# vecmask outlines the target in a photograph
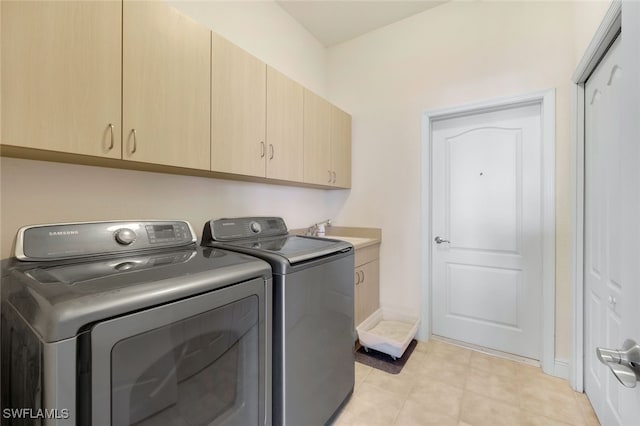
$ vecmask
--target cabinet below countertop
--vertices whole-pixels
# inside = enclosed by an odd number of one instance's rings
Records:
[[[352,244],[355,250],[354,271],[355,298],[354,305],[354,323],[356,327],[380,307],[380,277],[379,267],[380,247],[382,239],[381,229],[371,228],[339,227],[333,226],[328,228],[325,237],[343,240]]]

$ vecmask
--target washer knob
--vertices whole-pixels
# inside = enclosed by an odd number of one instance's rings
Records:
[[[257,233],[261,232],[261,225],[257,222],[251,222],[250,225],[250,229],[253,233]]]
[[[115,238],[118,243],[124,245],[130,245],[135,241],[137,236],[133,230],[126,228],[120,228],[115,233]]]

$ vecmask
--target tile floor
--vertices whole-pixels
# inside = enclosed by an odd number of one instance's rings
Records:
[[[562,425],[587,426],[600,425],[586,396],[573,391],[566,381],[543,374],[539,368],[477,352],[432,339],[427,343],[419,343],[400,374],[392,375],[356,362],[354,394],[335,419],[334,426],[393,426],[485,426],[558,426]]]

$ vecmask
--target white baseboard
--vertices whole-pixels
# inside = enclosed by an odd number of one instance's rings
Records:
[[[447,338],[440,336],[432,335],[427,339],[421,339],[419,335],[416,340],[427,341],[431,339],[440,341],[480,352],[490,355],[524,363],[530,365],[537,367],[542,367],[538,361],[506,353],[467,343]],[[551,368],[542,370],[547,374],[566,380],[569,378],[569,365],[568,360],[556,358]]]
[[[569,365],[567,360],[563,359],[557,359],[556,357],[554,364],[554,368],[551,374],[556,377],[568,380],[569,376]]]
[[[435,335],[431,335],[431,339],[440,341],[465,348],[497,357],[519,362],[536,367],[540,367],[540,362],[532,359],[492,349],[473,344]]]

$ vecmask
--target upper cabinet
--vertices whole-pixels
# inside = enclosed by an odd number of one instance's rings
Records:
[[[350,115],[335,106],[332,106],[331,117],[331,145],[332,171],[333,175],[332,184],[337,187],[344,188],[351,188],[351,154],[352,132],[352,119]]]
[[[302,182],[303,174],[302,116],[303,112],[303,87],[218,35],[212,34],[212,78],[211,114],[212,132],[211,167],[212,171],[298,182]]]
[[[308,183],[332,186],[342,188],[349,188],[351,184],[351,116],[306,89],[304,95],[304,182]]]
[[[1,25],[2,37],[2,127],[1,144],[67,153],[116,158],[121,158],[121,30],[122,3],[108,1],[102,2],[2,1]]]
[[[331,185],[333,180],[331,156],[331,124],[332,105],[324,99],[308,90],[304,90],[304,97],[304,182],[308,183],[324,185]]]
[[[265,140],[266,118],[266,64],[212,32],[212,64],[211,81],[212,87],[211,106],[212,139],[211,150],[211,167],[214,171],[264,177],[266,173],[266,144]]]
[[[303,182],[303,90],[302,86],[270,67],[267,67],[266,126],[267,160],[267,170],[266,177],[276,179]]]
[[[123,6],[123,158],[132,161],[210,170],[210,31],[163,2],[155,1],[124,1]]]
[[[328,187],[349,188],[351,180],[351,117],[281,73],[173,8],[164,1],[0,1],[2,57],[0,153],[7,156],[199,175]]]

